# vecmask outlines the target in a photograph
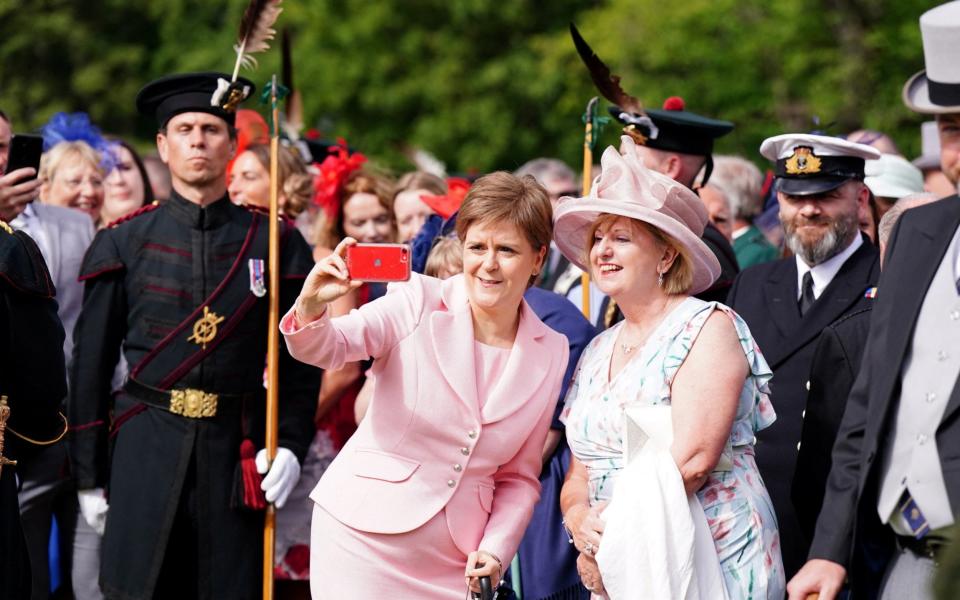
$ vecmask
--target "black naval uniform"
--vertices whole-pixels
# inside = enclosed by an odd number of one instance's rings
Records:
[[[23,460],[39,447],[26,439],[42,442],[57,440],[65,430],[66,422],[58,411],[67,391],[63,352],[64,331],[57,315],[55,292],[45,263],[35,243],[23,232],[12,233],[0,222],[0,395],[6,396],[9,414],[2,440],[0,456],[8,460]],[[28,599],[31,595],[31,573],[20,523],[14,464],[0,464],[0,598],[12,600]]]
[[[802,531],[792,499],[792,488],[798,484],[794,478],[808,393],[807,388],[812,360],[820,335],[824,328],[845,316],[871,306],[872,300],[864,293],[876,285],[879,275],[879,253],[869,240],[864,239],[863,243],[846,261],[808,312],[801,317],[797,302],[798,290],[796,258],[792,257],[754,266],[742,271],[735,281],[727,302],[746,322],[774,374],[770,385],[772,402],[778,418],[774,424],[757,434],[756,461],[777,514],[785,572],[788,581],[805,563],[810,541]]]
[[[263,386],[267,339],[268,297],[255,294],[258,266],[266,283],[268,216],[233,205],[226,196],[203,208],[174,193],[167,202],[97,234],[85,258],[80,277],[86,282],[83,307],[76,329],[69,411],[74,428],[72,457],[78,489],[106,487],[110,506],[102,548],[101,585],[106,597],[127,599],[179,597],[244,599],[260,597],[263,512],[241,508],[240,447],[263,448],[265,396]],[[289,448],[302,462],[314,432],[313,417],[321,371],[293,360],[280,342],[279,446]],[[295,226],[282,222],[280,312],[291,307],[313,262],[310,250]],[[123,391],[112,398],[110,381],[122,347],[131,372]],[[215,415],[202,393],[217,394]]]

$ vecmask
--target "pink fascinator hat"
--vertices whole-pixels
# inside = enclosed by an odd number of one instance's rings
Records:
[[[635,152],[635,143],[629,136],[621,136],[623,155],[611,146],[606,149],[601,158],[602,172],[594,181],[589,196],[583,198],[563,197],[554,213],[554,238],[559,249],[572,263],[585,270],[589,270],[588,259],[587,236],[594,222],[601,216],[607,214],[617,215],[645,222],[662,231],[684,248],[692,263],[694,274],[690,295],[708,289],[721,273],[717,258],[701,239],[708,217],[704,204],[697,195],[685,186],[664,175],[648,169],[641,164]]]

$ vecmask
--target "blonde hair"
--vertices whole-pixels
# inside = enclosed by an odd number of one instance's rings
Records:
[[[463,256],[462,243],[457,239],[449,237],[443,237],[438,240],[430,251],[425,265],[424,274],[433,277],[440,277],[441,272],[446,271],[454,273],[460,273],[463,269]]]
[[[41,156],[38,178],[44,183],[49,184],[54,178],[59,167],[65,162],[77,161],[93,167],[102,176],[106,176],[101,163],[101,155],[83,140],[59,142]]]
[[[611,226],[616,220],[623,219],[628,221],[635,230],[641,229],[649,233],[654,239],[657,245],[664,249],[671,248],[675,250],[677,254],[671,267],[663,273],[663,279],[662,290],[668,294],[684,294],[688,292],[693,284],[694,274],[693,263],[689,253],[686,248],[672,237],[653,225],[640,220],[613,214],[604,214],[599,216],[588,231],[584,260],[584,264],[590,265],[590,251],[594,244],[595,235],[598,229]]]
[[[393,238],[396,239],[397,231],[393,208],[393,187],[389,179],[366,169],[362,168],[349,174],[341,187],[338,197],[339,204],[337,218],[330,220],[322,211],[318,216],[315,227],[315,244],[324,248],[334,248],[346,235],[343,227],[344,215],[344,205],[354,194],[369,193],[376,196],[380,205],[386,209],[390,216]]]
[[[418,190],[425,190],[435,195],[444,195],[448,192],[446,182],[441,178],[433,174],[421,171],[414,171],[407,173],[400,177],[395,186],[393,192],[393,198],[395,199],[397,195],[405,191]]]

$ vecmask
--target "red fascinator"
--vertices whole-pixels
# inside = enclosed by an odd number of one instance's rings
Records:
[[[339,214],[341,202],[340,194],[345,181],[350,174],[360,168],[367,160],[365,156],[358,152],[350,154],[346,141],[342,138],[338,138],[337,145],[328,147],[329,155],[318,165],[319,173],[314,180],[314,204],[322,208],[327,218],[333,220],[337,218]]]
[[[446,180],[448,191],[447,195],[434,196],[425,194],[420,196],[421,200],[445,220],[449,218],[458,211],[471,185],[469,181],[463,178],[451,177]]]

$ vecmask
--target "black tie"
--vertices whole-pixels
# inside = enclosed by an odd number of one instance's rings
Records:
[[[802,278],[802,291],[799,303],[799,308],[801,317],[807,313],[816,300],[814,295],[812,275],[810,271],[807,271]]]

